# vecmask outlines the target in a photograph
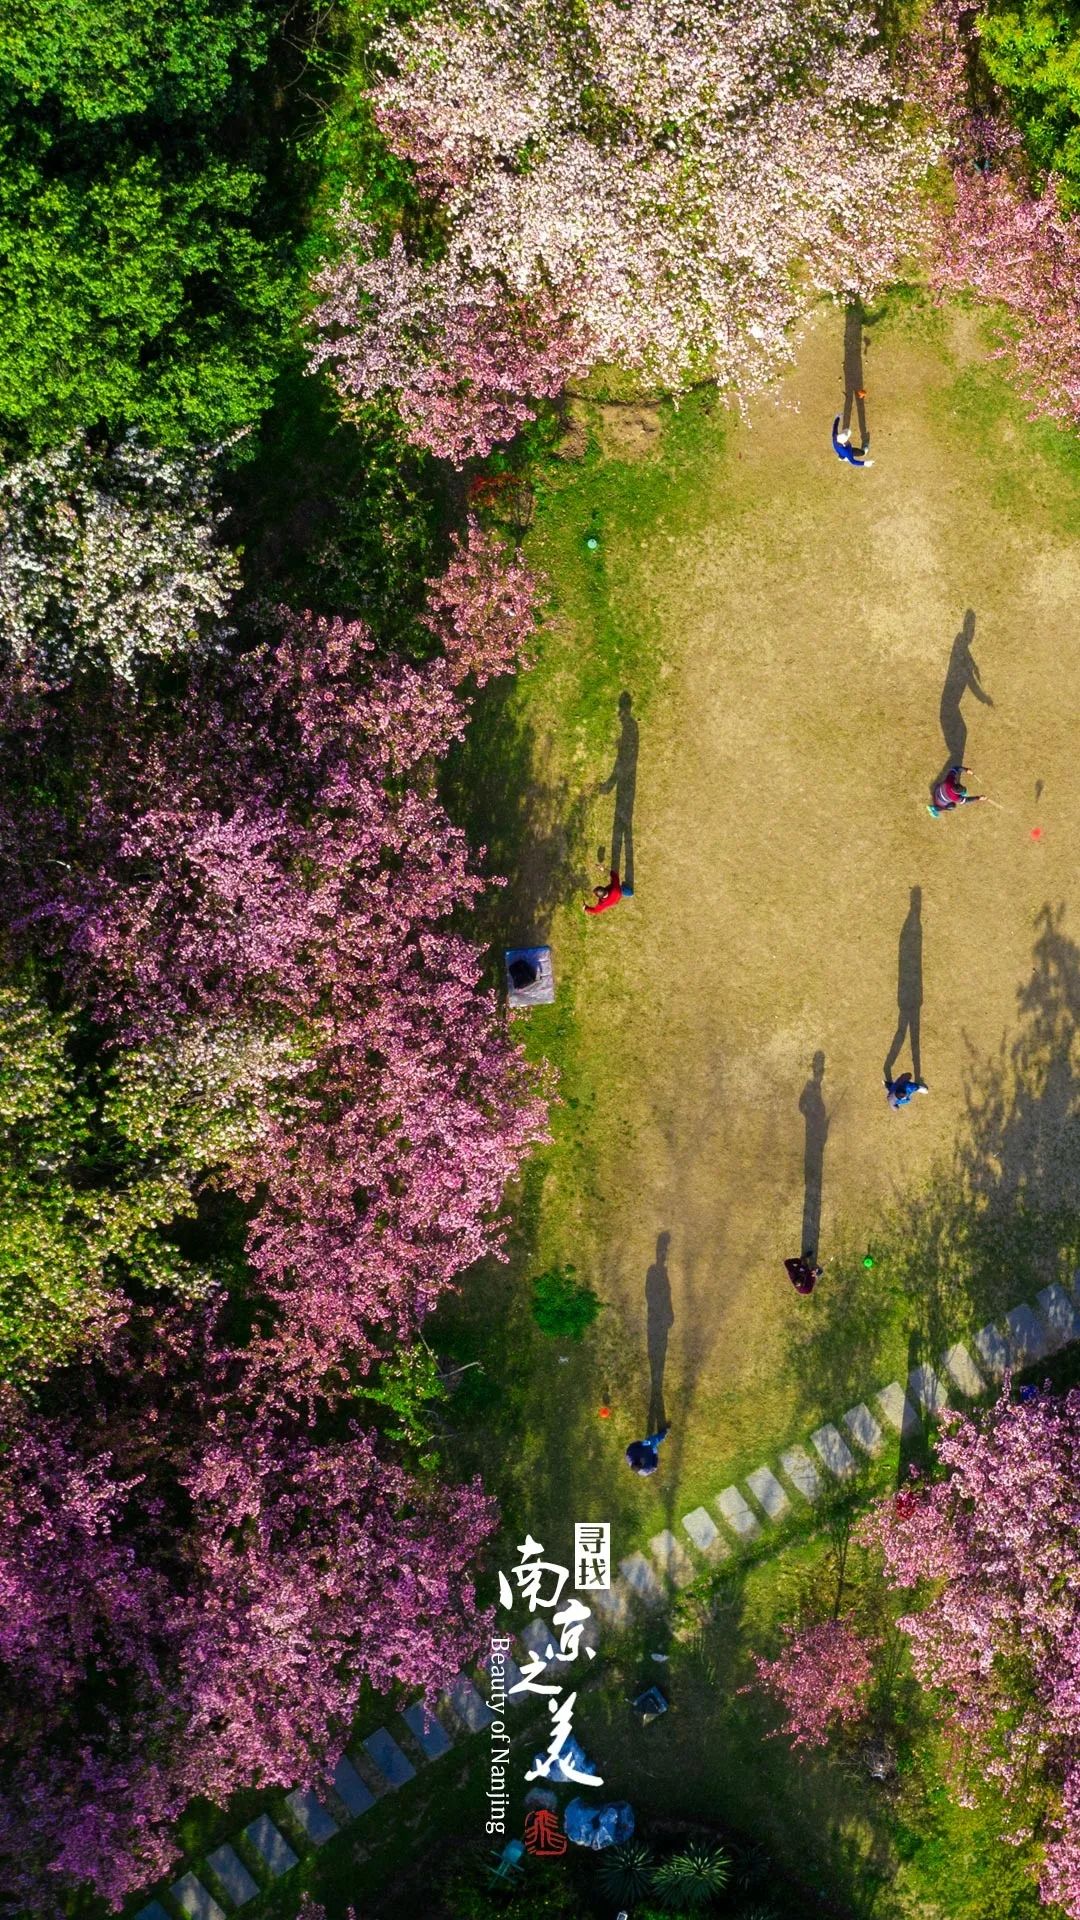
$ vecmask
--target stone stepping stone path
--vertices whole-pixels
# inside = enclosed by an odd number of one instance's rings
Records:
[[[415,1768],[387,1730],[379,1729],[362,1740],[361,1745],[385,1780],[390,1789],[395,1790],[415,1777]]]
[[[807,1453],[802,1448],[795,1446],[783,1451],[780,1456],[780,1464],[788,1479],[808,1503],[815,1503],[822,1492],[822,1483],[817,1469]]]
[[[613,1628],[617,1629],[626,1626],[632,1617],[632,1609],[630,1589],[624,1577],[619,1577],[609,1589],[597,1589],[590,1592],[589,1603],[597,1614]]]
[[[511,1653],[502,1654],[502,1678],[508,1697],[508,1704],[519,1705],[525,1696],[521,1695],[511,1698],[509,1690],[522,1679],[521,1669]],[[480,1662],[481,1671],[490,1679],[492,1659],[490,1651]],[[599,1635],[593,1623],[593,1630],[598,1644]]]
[[[324,1844],[339,1831],[338,1823],[310,1788],[299,1788],[286,1795],[286,1805],[313,1846],[318,1847]]]
[[[520,1636],[522,1644],[530,1655],[543,1661],[545,1665],[550,1665],[557,1655],[558,1643],[551,1626],[541,1618],[535,1618],[523,1631]]]
[[[153,1899],[135,1914],[135,1920],[169,1920],[169,1915],[159,1901]]]
[[[1005,1319],[1013,1365],[1018,1369],[1022,1369],[1045,1358],[1051,1350],[1046,1328],[1034,1311],[1027,1303],[1023,1303],[1006,1313]]]
[[[811,1435],[811,1442],[829,1472],[839,1479],[849,1478],[856,1473],[856,1462],[837,1428],[830,1423],[826,1423]]]
[[[680,1589],[696,1578],[696,1569],[685,1549],[673,1533],[667,1528],[650,1538],[650,1550],[661,1577]]]
[[[1048,1334],[1053,1343],[1052,1351],[1058,1350],[1080,1337],[1080,1308],[1063,1287],[1056,1283],[1040,1290],[1037,1296],[1040,1313],[1047,1326]]]
[[[663,1588],[651,1564],[641,1552],[635,1552],[620,1562],[620,1571],[637,1598],[647,1607],[654,1607],[662,1604],[665,1598]]]
[[[956,1388],[966,1397],[972,1399],[980,1397],[985,1391],[985,1381],[967,1348],[962,1344],[954,1344],[942,1355],[941,1366]]]
[[[258,1894],[259,1888],[246,1867],[230,1845],[226,1843],[207,1855],[207,1864],[220,1882],[233,1905],[239,1908]]]
[[[870,1456],[876,1456],[881,1450],[883,1443],[881,1428],[866,1405],[860,1403],[843,1414],[843,1421],[854,1441]]]
[[[682,1517],[682,1526],[693,1544],[704,1557],[715,1560],[728,1557],[731,1550],[704,1506],[700,1506]]]
[[[746,1484],[770,1520],[776,1522],[790,1510],[790,1501],[784,1488],[768,1466],[763,1466],[747,1475]]]
[[[358,1818],[375,1804],[376,1798],[347,1756],[343,1755],[334,1770],[333,1781],[334,1790],[347,1812],[350,1819]]]
[[[494,1716],[468,1676],[462,1674],[457,1676],[444,1697],[455,1715],[466,1731],[477,1732],[489,1725]]]
[[[1010,1359],[1007,1343],[995,1325],[990,1324],[975,1333],[973,1343],[984,1371],[995,1381],[1001,1381]]]
[[[244,1829],[244,1834],[250,1845],[262,1861],[271,1878],[277,1878],[298,1864],[298,1857],[279,1830],[267,1814],[262,1814]]]
[[[760,1533],[760,1523],[737,1487],[731,1485],[715,1498],[714,1504],[730,1528],[743,1540],[752,1540]]]
[[[437,1718],[425,1709],[422,1702],[417,1702],[403,1709],[400,1716],[428,1760],[436,1760],[449,1750],[452,1744],[450,1736]],[[509,1671],[506,1677],[509,1686]]]
[[[887,1423],[905,1440],[914,1439],[921,1431],[920,1422],[908,1399],[904,1389],[899,1382],[892,1382],[875,1394],[876,1403]]]
[[[169,1888],[170,1897],[191,1920],[227,1920],[223,1909],[193,1872],[187,1872]]]
[[[924,1363],[912,1369],[907,1379],[910,1395],[926,1418],[934,1418],[948,1406],[948,1392],[932,1367]]]

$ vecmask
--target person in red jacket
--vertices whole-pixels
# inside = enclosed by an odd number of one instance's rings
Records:
[[[815,1263],[813,1251],[807,1250],[798,1258],[785,1259],[783,1264],[793,1286],[798,1293],[805,1295],[812,1293],[817,1280],[822,1276],[822,1267]]]
[[[971,770],[963,766],[956,765],[949,768],[945,775],[934,785],[932,803],[928,805],[928,810],[933,817],[938,817],[941,813],[962,805],[977,803],[985,799],[984,795],[971,796],[960,779],[960,775]]]
[[[622,898],[622,890],[618,871],[612,868],[608,884],[597,886],[594,890],[596,897],[594,902],[585,905],[584,912],[591,914],[600,913],[619,903]]]

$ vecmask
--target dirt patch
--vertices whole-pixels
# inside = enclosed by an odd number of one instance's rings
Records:
[[[659,408],[641,405],[600,404],[596,409],[597,431],[602,452],[608,459],[637,460],[648,457],[658,449],[661,440],[662,418]]]

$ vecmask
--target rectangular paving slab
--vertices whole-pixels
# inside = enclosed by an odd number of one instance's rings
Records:
[[[973,1342],[980,1365],[993,1380],[1000,1380],[1010,1363],[1009,1348],[1004,1338],[996,1326],[989,1324],[974,1334]]]
[[[422,1702],[414,1702],[403,1709],[400,1716],[429,1761],[438,1759],[449,1750],[452,1744],[450,1736],[439,1720],[426,1710]],[[508,1670],[505,1675],[507,1688],[511,1683],[511,1677]],[[521,1674],[515,1669],[514,1679],[519,1678]]]
[[[501,1654],[501,1678],[508,1697],[507,1704],[519,1704],[525,1696],[519,1695],[512,1700],[509,1698],[510,1690],[522,1677],[521,1670],[513,1656],[508,1652]],[[490,1677],[491,1672],[492,1656],[489,1652],[480,1662],[483,1672]],[[590,1597],[595,1601],[595,1594]]]
[[[911,1369],[908,1378],[908,1385],[911,1396],[925,1417],[933,1418],[949,1404],[947,1390],[931,1366],[925,1362]]]
[[[737,1487],[731,1485],[715,1498],[714,1504],[730,1528],[744,1541],[753,1540],[760,1532],[760,1523]]]
[[[286,1795],[286,1804],[311,1843],[316,1847],[323,1845],[339,1831],[338,1823],[318,1799],[311,1788],[299,1788]]]
[[[231,1902],[239,1908],[259,1893],[258,1886],[246,1867],[230,1845],[224,1844],[207,1855],[207,1863],[223,1886]]]
[[[494,1716],[486,1703],[481,1697],[472,1681],[465,1675],[458,1675],[451,1684],[445,1696],[454,1713],[468,1731],[476,1732],[489,1725]]]
[[[256,1853],[262,1860],[272,1878],[280,1877],[298,1863],[297,1855],[268,1815],[263,1813],[244,1829],[245,1836]]]
[[[782,1469],[794,1486],[807,1501],[813,1503],[820,1497],[822,1485],[818,1470],[806,1452],[801,1447],[791,1447],[780,1454],[780,1462]]]
[[[679,1588],[687,1586],[695,1577],[696,1569],[688,1554],[674,1534],[668,1529],[664,1529],[649,1540],[650,1550],[660,1576]]]
[[[334,1789],[352,1819],[357,1818],[375,1804],[375,1796],[369,1788],[347,1756],[343,1755],[337,1763],[333,1778]]]
[[[543,1659],[546,1665],[550,1665],[556,1654],[558,1647],[557,1637],[549,1623],[539,1617],[530,1622],[520,1635],[522,1644],[533,1657]],[[548,1654],[548,1647],[552,1648],[552,1653]]]
[[[1060,1285],[1054,1284],[1040,1290],[1037,1296],[1040,1313],[1045,1321],[1054,1346],[1052,1350],[1056,1350],[1080,1338],[1080,1308],[1073,1297]]]
[[[921,1429],[919,1418],[912,1407],[902,1386],[897,1382],[892,1382],[875,1395],[876,1403],[887,1423],[905,1439],[912,1439],[920,1433]]]
[[[664,1602],[664,1590],[651,1564],[642,1553],[636,1552],[619,1562],[620,1571],[639,1600],[650,1606],[658,1606]]]
[[[405,1754],[386,1729],[379,1729],[362,1740],[361,1745],[392,1789],[396,1789],[415,1777],[415,1769]]]
[[[856,1472],[855,1460],[838,1430],[829,1422],[811,1434],[811,1442],[828,1470],[837,1478],[849,1478]]]
[[[949,1347],[942,1356],[941,1367],[959,1391],[968,1398],[979,1398],[985,1391],[985,1381],[968,1350],[963,1344],[958,1343]]]
[[[135,1914],[135,1920],[169,1920],[169,1915],[159,1901],[153,1899]]]
[[[1014,1366],[1021,1369],[1044,1359],[1051,1349],[1046,1327],[1029,1304],[1022,1302],[1007,1313],[1005,1317],[1007,1337]]]
[[[169,1888],[170,1896],[191,1920],[226,1920],[225,1912],[194,1873],[188,1871]]]
[[[610,1588],[590,1591],[587,1602],[610,1627],[619,1628],[628,1624],[632,1616],[630,1590],[625,1579],[619,1577]]]
[[[875,1455],[880,1452],[883,1442],[881,1429],[868,1408],[863,1402],[845,1412],[843,1417],[844,1423],[855,1442],[870,1455]]]
[[[683,1516],[681,1524],[693,1544],[700,1553],[713,1560],[729,1556],[730,1549],[705,1507],[700,1506]]]
[[[746,1475],[746,1484],[770,1520],[777,1521],[790,1509],[790,1502],[787,1494],[779,1480],[768,1466],[762,1466]]]

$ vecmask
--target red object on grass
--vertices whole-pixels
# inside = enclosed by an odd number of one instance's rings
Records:
[[[1043,829],[1038,826],[1031,828],[1030,837],[1034,840],[1040,840],[1042,837]]]
[[[610,1418],[611,1408],[605,1405],[600,1407],[599,1412],[599,1418]]]

